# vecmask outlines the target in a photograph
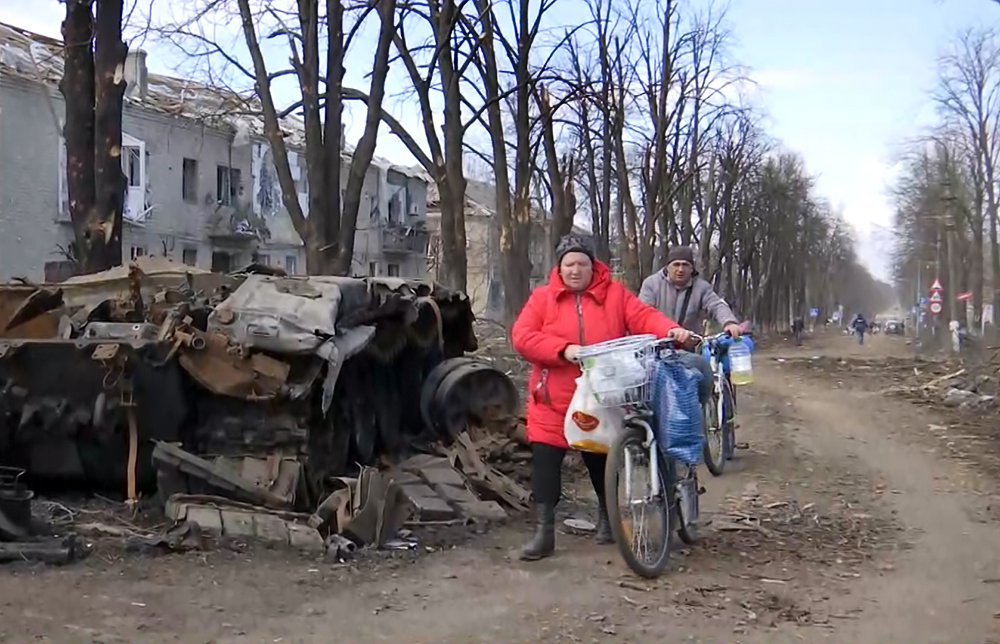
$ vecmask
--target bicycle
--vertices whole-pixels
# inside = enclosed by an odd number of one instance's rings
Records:
[[[747,334],[737,339],[724,332],[708,337],[695,336],[700,353],[710,364],[714,377],[710,401],[704,407],[704,423],[705,441],[703,457],[707,468],[713,476],[721,476],[724,472],[726,462],[732,459],[735,453],[736,445],[735,430],[737,409],[735,391],[729,376],[729,365],[727,359],[727,351],[733,344],[751,336]]]
[[[705,491],[698,484],[696,463],[683,463],[665,455],[660,448],[652,422],[657,414],[651,406],[651,381],[659,362],[671,359],[676,353],[672,340],[658,340],[651,336],[634,336],[581,348],[581,368],[587,374],[602,369],[599,358],[608,358],[605,363],[614,363],[616,354],[639,363],[644,373],[624,387],[593,388],[600,405],[621,407],[625,412],[622,431],[611,441],[605,473],[605,496],[613,536],[622,557],[631,570],[642,577],[653,578],[661,575],[669,560],[671,534],[676,531],[683,543],[692,544],[698,539],[698,496]],[[657,553],[650,558],[646,540],[649,527],[658,528]],[[625,522],[622,509],[639,510],[639,517]],[[625,482],[625,503],[620,502],[619,487],[623,470]],[[633,473],[646,471],[645,481],[633,481]],[[646,523],[646,509],[657,512],[659,516]],[[696,387],[689,394],[697,396]],[[695,453],[700,457],[700,445]]]

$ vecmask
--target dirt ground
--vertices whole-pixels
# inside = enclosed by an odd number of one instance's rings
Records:
[[[704,474],[703,510],[710,521],[701,543],[673,558],[670,572],[654,584],[630,576],[612,547],[598,547],[585,537],[559,534],[556,557],[528,565],[513,557],[529,528],[522,522],[492,530],[461,545],[422,554],[396,553],[354,564],[335,565],[272,551],[150,556],[101,553],[80,564],[60,569],[24,565],[0,569],[0,642],[434,642],[707,642],[1000,643],[1000,481],[954,446],[970,440],[948,412],[917,405],[883,392],[877,364],[910,351],[901,338],[876,336],[862,349],[850,338],[832,335],[809,339],[803,349],[775,345],[755,355],[755,384],[741,389],[739,440],[750,443],[721,479]],[[866,360],[867,368],[856,372],[810,368],[807,359],[815,356]],[[593,495],[580,481],[571,487],[563,515],[586,513]],[[977,443],[976,451],[1000,452],[998,441]]]

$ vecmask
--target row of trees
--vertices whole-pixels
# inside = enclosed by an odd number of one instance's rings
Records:
[[[900,174],[894,189],[896,234],[895,277],[902,301],[914,301],[925,294],[932,280],[940,279],[945,289],[946,311],[950,319],[977,323],[984,301],[996,308],[1000,301],[995,283],[1000,273],[1000,185],[1000,41],[992,29],[977,28],[962,32],[939,60],[938,82],[932,93],[938,119],[935,125],[906,148]],[[975,320],[966,320],[966,307],[955,300],[957,293],[971,291]]]
[[[380,125],[400,139],[437,187],[442,215],[440,281],[460,289],[466,288],[465,185],[469,158],[484,163],[496,185],[496,216],[506,317],[511,319],[528,296],[530,271],[529,242],[533,212],[550,212],[554,239],[588,219],[603,259],[618,258],[632,288],[656,268],[668,244],[696,246],[702,270],[742,312],[765,324],[781,322],[811,306],[874,311],[886,293],[856,261],[848,225],[817,197],[799,158],[780,150],[762,129],[760,116],[742,100],[749,82],[728,57],[724,14],[712,8],[684,11],[676,0],[584,0],[588,16],[572,15],[573,25],[559,22],[566,0],[374,0],[358,5],[336,0],[185,0],[178,18],[150,22],[149,33],[178,47],[214,83],[253,92],[245,107],[263,118],[287,212],[306,245],[309,273],[349,272],[358,212]],[[296,198],[283,125],[288,117],[303,123],[310,199],[304,207]],[[351,156],[342,156],[344,105],[359,103],[365,126]],[[387,84],[402,86],[419,124],[410,129],[386,107]],[[347,68],[368,70],[363,88],[347,84]],[[281,105],[277,97],[287,89],[297,98]],[[342,163],[350,163],[346,187],[340,181]]]

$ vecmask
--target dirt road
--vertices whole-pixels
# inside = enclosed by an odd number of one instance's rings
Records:
[[[824,641],[933,643],[1000,642],[1000,498],[997,482],[966,463],[950,458],[934,428],[948,423],[906,402],[885,397],[874,382],[847,382],[801,369],[784,357],[819,355],[891,355],[907,351],[899,338],[876,337],[862,350],[850,338],[830,336],[798,349],[771,349],[755,356],[756,384],[741,391],[739,440],[751,443],[722,478],[707,477],[702,507],[712,515],[701,544],[673,559],[670,573],[654,584],[629,576],[612,547],[599,547],[582,537],[559,534],[557,557],[530,565],[512,558],[527,531],[524,525],[507,526],[459,547],[417,558],[398,556],[373,566],[335,566],[268,552],[100,559],[62,570],[28,567],[0,569],[0,642],[435,642],[759,642]],[[589,492],[583,484],[574,489],[586,505]]]

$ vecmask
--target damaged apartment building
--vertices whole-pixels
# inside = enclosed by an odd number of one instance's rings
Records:
[[[205,270],[229,272],[255,262],[279,268],[293,275],[306,273],[303,245],[282,205],[281,193],[261,117],[247,116],[246,100],[230,91],[147,72],[145,51],[130,51],[125,71],[128,83],[123,114],[123,169],[128,181],[124,212],[123,255],[126,260],[158,255]],[[62,140],[63,100],[57,86],[64,70],[61,42],[0,23],[0,282],[22,277],[35,281],[61,281],[72,274],[72,229],[69,217],[64,145]],[[423,278],[427,274],[426,179],[415,169],[396,166],[376,157],[367,176],[358,219],[353,275]],[[290,117],[282,122],[298,195],[307,213],[308,189],[304,160],[304,132],[301,123]],[[342,181],[346,185],[346,164]]]

